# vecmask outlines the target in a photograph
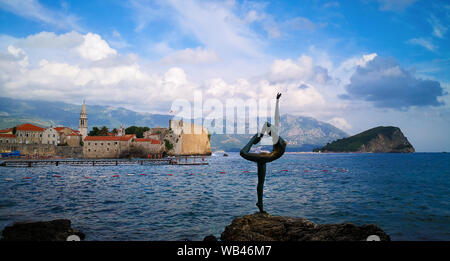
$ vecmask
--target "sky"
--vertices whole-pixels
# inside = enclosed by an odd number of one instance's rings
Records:
[[[192,100],[195,93],[201,92],[203,99],[266,99],[274,97],[277,92],[282,92],[281,113],[308,116],[330,123],[352,135],[376,126],[398,126],[418,151],[435,152],[450,150],[450,53],[449,42],[450,3],[446,1],[404,0],[292,1],[250,1],[166,0],[88,1],[0,0],[0,96],[24,99],[58,101],[80,104],[84,98],[88,104],[120,106],[137,111],[168,114],[174,100],[182,98]]]

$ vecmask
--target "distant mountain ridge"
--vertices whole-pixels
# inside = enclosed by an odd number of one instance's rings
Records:
[[[7,128],[28,122],[45,127],[61,125],[77,129],[82,104],[78,105],[55,101],[39,101],[15,99],[0,97],[0,129]],[[287,115],[282,115],[280,119],[281,131],[281,135],[288,143],[287,151],[310,151],[315,148],[322,146],[334,140],[348,136],[345,132],[328,123],[322,122],[310,117]],[[87,110],[89,131],[94,125],[99,127],[104,125],[110,128],[118,128],[121,124],[127,127],[131,126],[168,127],[169,121],[172,117],[171,115],[145,113],[137,112],[123,108],[118,107],[94,105],[86,104]],[[248,140],[253,134],[213,134],[211,137],[211,146],[212,150],[236,151],[246,144]]]
[[[280,136],[288,142],[287,151],[311,151],[319,146],[322,146],[334,140],[348,136],[345,132],[328,123],[322,122],[311,117],[288,115],[290,114],[285,114],[280,117],[280,127],[281,131]],[[239,151],[248,141],[254,134],[213,134],[211,140],[211,146],[213,150],[221,149],[227,151]],[[262,146],[263,149],[271,149],[270,146]],[[263,122],[261,119],[259,123]]]
[[[62,102],[25,100],[15,99],[0,97],[0,128],[6,128],[27,122],[47,127],[61,125],[77,129],[81,109],[81,105],[70,104]],[[117,107],[94,105],[90,105],[86,104],[88,116],[88,123],[89,129],[95,126],[106,126],[110,128],[117,128],[122,124],[125,126],[149,126],[154,127],[159,126],[164,127],[168,126],[169,120],[172,116],[168,115],[137,112],[123,108]]]

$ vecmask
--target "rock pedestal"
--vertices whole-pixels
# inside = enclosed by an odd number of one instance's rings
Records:
[[[373,238],[379,239],[382,241],[390,241],[390,237],[382,230],[377,226],[372,224],[359,226],[350,223],[336,224],[316,224],[306,219],[280,216],[272,216],[268,214],[255,213],[251,215],[245,215],[234,219],[231,224],[227,226],[221,236],[221,241],[367,241],[369,236],[373,236],[369,240]]]

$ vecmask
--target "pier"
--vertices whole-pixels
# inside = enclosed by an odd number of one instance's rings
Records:
[[[65,165],[70,166],[108,166],[131,165],[208,165],[204,158],[199,159],[195,156],[182,156],[177,157],[173,156],[175,157],[163,158],[135,159],[9,159],[0,161],[0,166],[5,167],[30,167],[53,166]]]

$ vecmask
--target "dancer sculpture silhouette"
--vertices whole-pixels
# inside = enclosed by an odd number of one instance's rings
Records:
[[[263,208],[263,189],[266,172],[266,163],[271,162],[279,158],[284,154],[286,146],[286,142],[279,135],[279,100],[282,94],[278,92],[277,96],[275,112],[275,121],[273,125],[268,122],[266,122],[263,126],[260,133],[255,134],[245,146],[240,150],[240,155],[247,160],[252,161],[257,163],[258,171],[258,178],[257,193],[258,201],[256,205],[261,213],[266,213]],[[253,145],[259,143],[261,139],[265,133],[272,137],[273,148],[272,152],[268,153],[263,152],[259,153],[250,153],[249,151]]]

